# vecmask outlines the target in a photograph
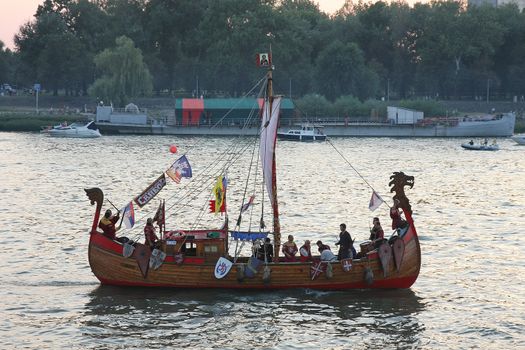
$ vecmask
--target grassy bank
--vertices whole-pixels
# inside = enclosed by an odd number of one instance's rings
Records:
[[[0,112],[0,131],[26,131],[35,132],[40,131],[42,126],[62,124],[65,120],[69,124],[78,121],[84,121],[88,119],[81,115],[55,115],[18,112]]]

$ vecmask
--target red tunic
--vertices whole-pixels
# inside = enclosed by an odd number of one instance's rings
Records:
[[[309,245],[303,245],[300,249],[300,261],[303,262],[312,261],[311,249]],[[302,255],[305,254],[307,255]]]
[[[295,255],[297,252],[298,251],[297,246],[295,243],[291,243],[287,242],[283,245],[282,249],[282,253],[283,252],[285,256],[284,260],[287,262],[296,262]]]
[[[377,227],[376,229],[375,225],[371,230],[371,234],[369,239],[373,241],[375,240],[384,239],[384,232],[382,228],[381,227]]]
[[[155,227],[152,225],[147,225],[144,227],[145,243],[146,245],[150,245],[149,242],[154,243],[157,241],[158,241],[158,237],[156,235],[155,231]]]
[[[98,226],[103,232],[105,236],[113,240],[115,240],[116,236],[116,229],[115,225],[118,221],[119,219],[119,215],[109,218],[104,217],[101,219]]]
[[[392,229],[394,230],[398,228],[402,225],[402,220],[398,209],[394,207],[393,206],[390,210],[390,216],[392,220]]]

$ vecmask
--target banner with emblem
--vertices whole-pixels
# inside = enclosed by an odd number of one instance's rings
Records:
[[[215,266],[215,268],[214,272],[215,278],[220,279],[226,276],[230,270],[233,264],[232,262],[227,259],[223,257],[220,257]]]
[[[258,53],[256,56],[256,63],[258,67],[269,67],[271,64],[271,54],[267,53]]]
[[[352,269],[352,260],[350,257],[349,259],[345,259],[341,260],[341,263],[343,271],[348,272]]]
[[[314,262],[311,267],[310,276],[311,274],[311,280],[313,280],[316,278],[325,271],[326,267],[326,265],[324,262],[320,261],[318,262]]]
[[[165,174],[164,173],[156,180],[145,190],[138,196],[135,198],[135,202],[136,202],[138,206],[142,208],[145,205],[159,193],[166,184]]]

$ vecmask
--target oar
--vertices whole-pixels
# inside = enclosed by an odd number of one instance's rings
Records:
[[[117,231],[120,230],[121,227],[123,222],[124,215],[122,215],[120,222],[120,223],[117,229],[116,229]],[[120,209],[119,209],[108,199],[106,200],[116,209],[119,214],[120,214]]]

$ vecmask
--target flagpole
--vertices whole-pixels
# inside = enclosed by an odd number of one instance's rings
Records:
[[[281,237],[279,215],[277,194],[276,161],[276,156],[275,149],[277,137],[275,133],[274,138],[274,144],[272,158],[272,202],[273,216],[274,238],[274,262],[279,262],[279,256],[281,241]],[[273,68],[271,47],[270,49],[269,60],[268,79],[267,86],[268,106],[269,110],[268,112],[271,118],[273,110],[273,102],[274,98],[273,93],[273,78],[272,74]]]

